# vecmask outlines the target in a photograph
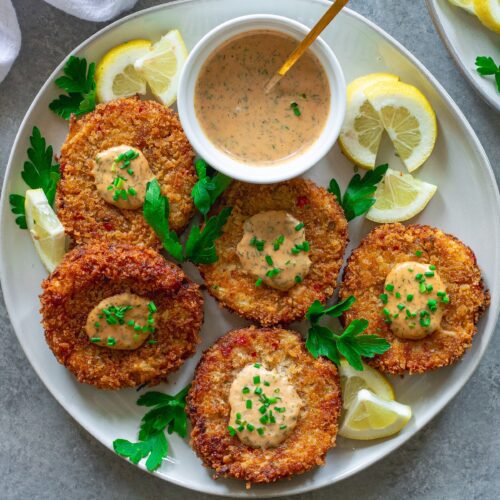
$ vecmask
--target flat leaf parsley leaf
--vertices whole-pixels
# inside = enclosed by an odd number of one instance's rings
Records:
[[[144,217],[159,238],[163,246],[171,256],[180,261],[184,261],[183,252],[183,248],[176,233],[169,228],[169,202],[167,197],[162,196],[160,186],[157,179],[152,179],[147,185],[143,210]]]
[[[80,115],[90,112],[95,108],[96,100],[96,86],[94,78],[95,70],[95,63],[90,63],[87,71],[87,62],[85,58],[79,58],[75,56],[70,56],[63,69],[64,75],[55,80],[55,84],[60,88],[66,91],[69,95],[61,95],[49,104],[49,108],[59,116],[67,120],[70,118],[71,114]]]
[[[189,260],[196,264],[209,264],[218,261],[214,241],[222,235],[222,229],[232,211],[232,207],[225,207],[216,215],[209,218],[203,227],[193,226],[190,231],[184,249],[180,242],[177,234],[169,229],[169,203],[167,198],[162,196],[158,181],[156,179],[148,183],[143,211],[146,220],[160,239],[165,249],[173,257],[179,261]]]
[[[53,162],[53,150],[51,145],[47,146],[45,139],[38,128],[34,126],[30,140],[31,147],[27,150],[28,161],[25,162],[21,174],[22,178],[31,189],[43,189],[50,205],[53,205],[56,191],[57,183],[60,179],[59,164]],[[24,206],[25,202],[25,196],[12,194],[9,197],[12,212],[17,215],[16,222],[21,229],[27,229]]]
[[[492,57],[478,56],[475,62],[476,67],[476,71],[482,76],[486,76],[493,75],[495,79],[497,90],[500,94],[500,65],[496,64]]]
[[[229,185],[232,181],[231,178],[221,173],[217,173],[211,177],[207,173],[207,163],[201,158],[195,161],[195,166],[199,179],[194,186],[191,193],[196,207],[203,215],[205,219],[208,213],[208,212],[214,203],[222,193]]]
[[[339,185],[334,178],[330,182],[328,191],[336,196],[337,200],[343,208],[347,220],[349,221],[367,212],[376,201],[373,195],[377,189],[377,185],[383,178],[388,168],[387,163],[376,167],[374,170],[369,171],[362,177],[358,174],[354,175],[349,183],[343,196],[342,197]]]
[[[319,320],[324,316],[338,317],[352,306],[355,300],[353,295],[333,306],[327,308],[317,301],[312,304],[306,314],[306,318],[310,320],[311,324],[306,342],[306,348],[314,357],[323,356],[338,365],[342,355],[349,364],[359,371],[363,371],[362,357],[372,358],[377,354],[382,354],[390,348],[390,343],[385,339],[376,335],[363,333],[368,326],[368,321],[364,319],[355,319],[340,334],[336,334],[329,328],[319,325]]]
[[[168,442],[165,435],[165,429],[170,435],[174,432],[178,434],[183,438],[187,436],[187,417],[184,410],[186,403],[186,396],[189,389],[189,385],[174,396],[154,391],[142,395],[137,401],[138,405],[152,408],[142,418],[137,442],[133,442],[123,439],[116,439],[113,443],[113,448],[117,454],[129,459],[134,464],[147,457],[146,464],[147,471],[153,472],[161,466],[163,459],[168,455]]]

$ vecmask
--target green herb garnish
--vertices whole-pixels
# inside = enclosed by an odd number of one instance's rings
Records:
[[[168,442],[165,435],[165,428],[170,435],[174,432],[185,438],[187,433],[187,417],[184,409],[186,405],[186,396],[190,386],[188,386],[174,396],[156,392],[149,392],[141,396],[137,402],[138,406],[152,407],[142,418],[138,438],[139,442],[134,443],[124,439],[116,439],[113,443],[113,448],[118,455],[128,458],[132,463],[136,464],[142,459],[148,457],[146,461],[146,468],[151,472],[159,468],[164,458],[168,453]]]
[[[201,158],[195,161],[195,166],[199,179],[194,186],[191,193],[195,206],[206,219],[209,210],[218,198],[229,185],[233,179],[221,173],[217,173],[211,177],[207,173],[207,163]]]
[[[328,191],[336,196],[338,203],[343,207],[346,218],[349,221],[367,212],[375,202],[377,200],[372,196],[377,188],[377,184],[382,180],[388,168],[387,163],[376,167],[373,171],[369,171],[362,177],[358,174],[354,175],[349,183],[343,196],[342,197],[339,185],[334,178],[330,182]]]
[[[292,109],[295,116],[299,117],[301,116],[301,112],[299,107],[297,103],[296,102],[292,102],[290,105],[291,109]]]
[[[34,126],[30,140],[31,147],[27,151],[28,161],[25,161],[21,175],[25,183],[32,189],[42,188],[50,205],[53,205],[55,197],[57,183],[60,179],[59,164],[53,162],[53,151],[52,146],[46,146],[45,138],[41,134],[38,128]],[[15,220],[18,226],[22,229],[27,229],[25,213],[25,196],[14,194],[10,194],[9,199],[11,206],[11,211],[18,216]]]
[[[496,84],[497,90],[500,94],[500,66],[496,64],[492,57],[478,56],[475,62],[476,67],[476,71],[482,76],[494,76]]]
[[[385,339],[376,335],[363,333],[368,326],[368,321],[364,319],[354,319],[341,334],[336,334],[329,328],[319,325],[319,320],[324,316],[338,317],[352,306],[355,300],[353,295],[331,307],[324,307],[319,301],[315,301],[310,307],[306,314],[306,318],[311,322],[306,343],[306,347],[315,358],[322,356],[326,357],[336,364],[339,365],[341,354],[349,364],[359,371],[363,371],[362,357],[372,358],[377,354],[382,354],[390,348],[390,343]]]
[[[63,71],[64,75],[55,80],[55,84],[60,88],[66,91],[69,95],[61,95],[49,104],[49,108],[59,116],[67,120],[73,114],[78,116],[90,112],[95,108],[96,102],[96,86],[94,78],[95,68],[95,63],[89,63],[87,71],[87,62],[85,58],[79,58],[75,56],[70,56],[64,66]]]

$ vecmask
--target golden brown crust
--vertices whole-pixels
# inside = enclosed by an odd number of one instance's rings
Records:
[[[170,203],[170,224],[172,229],[180,231],[186,226],[195,211],[190,193],[196,180],[196,174],[193,164],[194,153],[183,131],[177,115],[174,111],[154,101],[142,101],[136,97],[120,99],[98,105],[94,111],[77,120],[72,117],[68,136],[61,150],[61,178],[57,187],[56,202],[57,212],[66,232],[78,244],[101,239],[124,243],[132,243],[159,248],[159,241],[144,219],[141,210],[122,210],[108,203],[98,194],[91,171],[96,154],[111,147],[126,144],[140,149],[146,158],[153,173],[160,183],[163,195],[168,196]]]
[[[144,384],[154,385],[165,379],[169,373],[179,368],[187,358],[193,354],[199,341],[199,333],[203,320],[203,299],[198,286],[189,280],[178,267],[168,262],[153,250],[132,245],[96,243],[92,245],[78,247],[68,253],[55,271],[42,283],[41,310],[47,343],[60,363],[65,365],[76,377],[79,382],[90,384],[102,389],[116,389]],[[146,344],[133,351],[112,350],[92,344],[85,331],[86,316],[102,299],[127,291],[155,301],[158,311],[155,316],[156,329],[154,337],[158,342],[153,345]]]
[[[481,274],[472,250],[455,237],[431,226],[419,225],[386,224],[375,228],[352,253],[345,269],[340,292],[341,299],[354,294],[357,302],[344,314],[343,321],[347,323],[357,318],[365,318],[370,322],[366,333],[373,333],[384,337],[391,343],[391,347],[386,353],[371,360],[372,365],[382,371],[394,374],[411,373],[421,373],[451,364],[459,359],[471,345],[480,316],[489,303],[489,293],[484,290]],[[447,288],[450,302],[446,307],[442,322],[442,329],[421,340],[406,340],[394,336],[385,321],[382,311],[383,306],[379,297],[384,291],[385,278],[395,264],[409,260],[433,264]],[[420,257],[414,253],[419,250],[423,253]]]
[[[206,282],[208,291],[223,305],[250,320],[266,326],[289,323],[303,318],[309,306],[317,299],[324,303],[334,292],[339,271],[342,265],[344,251],[348,241],[347,224],[343,211],[332,195],[309,180],[299,179],[268,185],[247,184],[236,181],[227,189],[217,207],[215,213],[225,206],[233,207],[232,213],[224,228],[224,235],[215,242],[219,260],[214,264],[200,266],[200,271]],[[305,224],[305,235],[310,244],[309,256],[312,262],[309,273],[301,283],[286,291],[280,291],[264,285],[255,287],[256,278],[243,269],[236,251],[236,246],[242,237],[244,222],[250,217],[260,212],[269,210],[284,210]]]
[[[303,473],[318,465],[323,464],[327,451],[335,445],[339,415],[342,406],[339,379],[336,367],[324,358],[314,359],[307,351],[299,333],[280,329],[250,327],[232,331],[222,337],[204,353],[197,367],[192,385],[187,398],[187,412],[192,423],[191,443],[195,451],[207,467],[214,469],[216,477],[231,477],[254,483],[267,483],[296,474]],[[230,386],[241,369],[248,364],[260,361],[268,370],[278,368],[286,370],[288,380],[292,383],[304,403],[297,425],[291,435],[275,449],[254,449],[243,443],[235,436],[230,436],[227,427],[229,423],[230,406],[228,401]]]

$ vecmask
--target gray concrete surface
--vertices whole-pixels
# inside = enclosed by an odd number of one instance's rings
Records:
[[[194,493],[147,475],[116,457],[71,419],[40,382],[22,352],[0,298],[0,328],[2,343],[0,356],[0,497],[6,499],[49,498],[91,499],[98,498],[122,499],[151,498],[205,499],[211,497]],[[392,455],[361,473],[336,485],[299,497],[305,499],[349,498],[400,499],[454,498],[481,499],[498,498],[500,486],[500,374],[497,366],[500,353],[497,334],[476,373],[452,403],[421,432]],[[32,100],[57,63],[73,48],[104,25],[82,21],[67,15],[38,0],[14,0],[23,35],[21,54],[7,78],[0,86],[0,168],[3,177],[10,148],[21,121]],[[500,117],[487,107],[468,85],[450,58],[436,32],[422,0],[351,0],[350,6],[379,25],[410,49],[440,81],[462,109],[480,138],[493,166],[498,180],[500,176]],[[140,0],[136,6],[136,10],[160,3],[153,0]]]

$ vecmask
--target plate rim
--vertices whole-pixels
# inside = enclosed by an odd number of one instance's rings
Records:
[[[496,295],[496,300],[490,304],[491,326],[481,331],[482,336],[488,334],[487,342],[480,347],[469,368],[469,372],[465,374],[461,382],[437,402],[432,416],[415,424],[415,430],[399,440],[395,439],[393,446],[379,452],[365,462],[345,472],[336,478],[317,485],[313,482],[297,487],[293,492],[267,491],[249,493],[246,489],[236,493],[231,491],[214,493],[192,485],[181,479],[168,477],[168,473],[161,475],[153,473],[158,478],[193,491],[229,497],[244,497],[267,498],[304,493],[330,486],[355,474],[369,467],[387,456],[413,437],[443,410],[464,386],[476,370],[492,337],[499,317],[500,307],[500,296]],[[456,103],[446,90],[420,60],[388,33],[366,17],[348,8],[344,8],[343,12],[371,28],[418,69],[419,73],[424,76],[460,124],[466,131],[474,152],[484,161],[485,172],[493,187],[493,194],[496,200],[495,210],[500,214],[500,194],[492,168],[484,149],[472,127]],[[195,4],[200,0],[177,0],[164,4],[160,4],[135,12],[116,20],[90,36],[68,53],[49,76],[36,95],[21,121],[9,154],[1,192],[0,219],[0,235],[4,230],[4,220],[11,215],[9,205],[6,199],[7,181],[13,168],[14,153],[19,143],[24,137],[21,133],[38,102],[61,69],[69,56],[80,52],[102,35],[135,18],[177,5],[191,3]],[[6,290],[4,249],[7,245],[4,238],[0,238],[0,281],[4,294],[4,299],[11,324],[21,347],[32,368],[50,393],[73,419],[95,439],[114,453],[113,448],[91,430],[89,425],[77,417],[78,411],[65,405],[59,396],[53,392],[39,370],[35,368],[21,341],[18,331],[22,329],[13,315],[14,305]],[[492,284],[500,282],[500,257],[496,262],[496,270],[491,279]],[[326,7],[331,5],[328,0],[300,0],[304,2],[318,3]],[[500,233],[496,232],[495,246],[500,249]],[[146,472],[145,464],[141,463],[137,467]]]
[[[500,99],[494,99],[477,83],[475,78],[473,78],[455,48],[447,34],[436,8],[436,0],[425,0],[427,8],[435,28],[448,52],[451,56],[460,71],[469,84],[474,90],[483,100],[489,106],[500,113]]]

